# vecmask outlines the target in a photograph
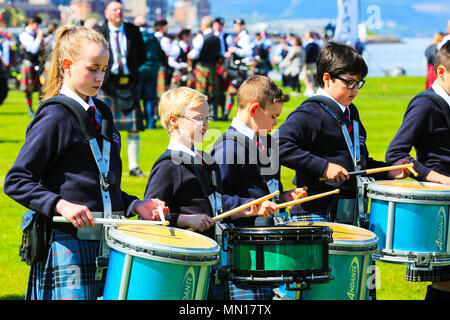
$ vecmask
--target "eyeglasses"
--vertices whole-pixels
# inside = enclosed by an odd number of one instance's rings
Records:
[[[191,117],[179,115],[177,115],[178,117],[192,120],[204,123],[208,123],[208,122],[213,120],[213,118],[209,116],[199,116]]]
[[[351,90],[353,90],[356,88],[360,89],[364,86],[365,82],[365,80],[355,81],[357,80],[351,80],[345,79],[339,76],[333,77],[336,78],[346,83],[347,88]]]

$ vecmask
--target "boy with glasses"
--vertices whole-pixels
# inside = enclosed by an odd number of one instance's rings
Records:
[[[333,190],[337,188],[341,190],[340,194],[334,197],[326,197],[297,206],[291,209],[291,215],[297,215],[300,220],[334,220],[336,209],[337,200],[341,198],[348,199],[356,199],[357,180],[354,176],[350,176],[349,172],[353,171],[387,166],[384,162],[376,161],[370,157],[366,144],[366,132],[361,122],[358,110],[352,102],[365,82],[363,78],[367,75],[368,69],[366,64],[361,55],[348,45],[330,42],[320,51],[317,61],[317,80],[319,87],[316,96],[307,100],[289,115],[285,122],[279,127],[280,145],[280,164],[295,170],[294,184],[298,186],[308,186],[308,194],[312,195]],[[376,179],[385,179],[402,178],[406,175],[401,168],[400,170],[379,173],[372,176]],[[342,122],[337,126],[337,120]]]

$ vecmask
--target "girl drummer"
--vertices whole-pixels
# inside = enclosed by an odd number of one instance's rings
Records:
[[[51,236],[47,259],[42,262],[33,263],[31,267],[26,299],[95,299],[101,295],[103,283],[95,280],[96,262],[100,245],[100,240],[80,240],[77,231],[82,227],[95,225],[93,214],[105,210],[100,189],[99,172],[88,142],[85,138],[78,121],[68,109],[59,104],[50,104],[39,111],[27,128],[26,139],[15,162],[5,178],[4,190],[6,194],[27,208],[45,217],[51,231]],[[120,184],[122,169],[120,154],[120,134],[113,126],[111,112],[105,104],[93,98],[101,87],[109,56],[107,42],[98,32],[85,27],[66,27],[58,29],[48,83],[46,87],[44,100],[59,95],[63,95],[76,101],[86,110],[93,107],[96,118],[108,122],[113,129],[109,161],[110,165],[109,171],[115,175],[117,181],[109,187],[109,192],[112,211],[124,213],[127,217],[137,214],[144,219],[156,220],[158,216],[157,205],[163,206],[164,214],[168,215],[168,209],[162,201],[156,200],[142,201],[121,191]],[[52,223],[51,217],[61,215],[72,223]],[[96,141],[101,145],[103,141],[99,131],[96,131]]]

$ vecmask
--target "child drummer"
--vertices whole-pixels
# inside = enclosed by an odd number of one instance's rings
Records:
[[[109,173],[115,174],[116,182],[109,185],[110,205],[105,205],[100,186],[99,171],[90,144],[84,136],[81,125],[71,111],[59,103],[50,104],[39,110],[27,129],[25,141],[14,164],[5,177],[4,190],[6,194],[24,206],[40,215],[45,216],[51,237],[45,261],[32,263],[26,296],[26,299],[41,300],[55,300],[96,299],[103,293],[103,282],[96,280],[96,259],[99,255],[100,239],[82,239],[79,229],[92,230],[86,226],[95,226],[94,211],[107,213],[107,207],[114,212],[120,211],[126,216],[137,214],[144,219],[159,219],[157,206],[163,206],[165,215],[169,213],[163,202],[158,200],[141,201],[121,190],[120,185],[122,170],[120,155],[120,134],[114,127],[111,110],[99,100],[93,98],[101,87],[109,56],[107,43],[102,35],[90,28],[65,26],[59,29],[56,35],[56,43],[52,58],[52,65],[46,86],[44,100],[57,96],[63,96],[78,104],[88,112],[92,111],[92,121],[96,121],[95,141],[106,143],[102,138],[100,124],[109,123],[112,138],[109,156]],[[72,223],[52,223],[51,218],[60,215]]]
[[[330,42],[320,51],[317,61],[317,79],[320,87],[317,92],[317,96],[328,98],[327,104],[307,100],[289,115],[285,122],[279,127],[280,147],[280,161],[282,165],[295,170],[294,183],[298,186],[307,185],[310,195],[326,192],[337,188],[341,189],[339,197],[355,199],[357,182],[355,178],[350,176],[348,172],[360,169],[385,167],[386,163],[374,160],[370,157],[366,144],[367,135],[359,116],[358,110],[352,102],[364,84],[368,69],[364,59],[352,48],[344,44]],[[326,220],[328,212],[337,199],[333,197],[326,197],[319,200],[314,201],[292,208],[291,214],[297,215],[299,219],[312,220]],[[383,172],[372,175],[376,179],[384,179],[403,178],[407,175],[401,168],[394,171]],[[347,128],[338,126],[336,122],[337,118],[342,118]],[[322,176],[326,181],[318,181]],[[337,110],[331,109],[333,103]],[[400,159],[399,164],[407,161]],[[350,154],[349,149],[356,150]]]
[[[211,152],[219,165],[224,194],[258,198],[278,190],[280,191],[280,195],[276,201],[281,202],[290,201],[298,196],[305,196],[306,192],[301,188],[284,192],[280,180],[280,169],[277,150],[276,139],[269,135],[282,111],[283,103],[289,101],[289,96],[283,93],[281,89],[269,78],[260,75],[250,77],[240,87],[237,94],[238,111],[226,133],[217,141]],[[258,299],[265,300],[273,298],[272,286],[257,286],[237,285],[229,282],[230,299],[237,299],[251,300]],[[239,219],[231,222],[235,226],[243,227],[274,226],[273,215]]]
[[[419,175],[417,180],[450,185],[450,155],[449,124],[446,119],[446,112],[450,115],[450,41],[446,41],[437,54],[434,67],[436,72],[437,78],[431,87],[426,91],[430,94],[435,94],[442,104],[442,110],[436,102],[427,97],[420,97],[414,98],[407,107],[402,124],[388,148],[386,155],[386,161],[392,163],[402,158],[407,158],[413,163]],[[442,299],[450,299],[450,266],[442,267],[436,267],[431,271],[414,270],[408,266],[406,275],[406,279],[410,281],[432,281],[427,290],[425,300]],[[409,153],[414,146],[416,153],[416,159],[412,158]]]

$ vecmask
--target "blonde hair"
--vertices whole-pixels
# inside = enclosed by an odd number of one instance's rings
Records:
[[[237,95],[237,104],[239,110],[244,109],[250,104],[254,103],[258,103],[264,110],[267,104],[274,104],[279,102],[284,103],[290,101],[290,96],[286,94],[276,85],[274,81],[267,77],[259,75],[251,76],[251,77],[244,81],[238,90]]]
[[[51,61],[51,66],[49,71],[48,80],[43,89],[43,100],[50,98],[59,94],[63,83],[64,73],[62,62],[64,58],[69,58],[76,62],[79,58],[81,50],[85,45],[87,41],[99,44],[102,44],[105,49],[108,50],[108,44],[104,37],[98,32],[90,28],[84,27],[77,27],[61,26],[56,32],[55,39],[55,47],[52,54]]]
[[[170,126],[169,117],[172,115],[184,116],[186,109],[197,106],[201,104],[206,103],[208,99],[207,96],[195,90],[188,87],[181,87],[177,88],[171,89],[162,94],[158,107],[158,112],[160,119],[161,124],[170,136],[173,128]]]

